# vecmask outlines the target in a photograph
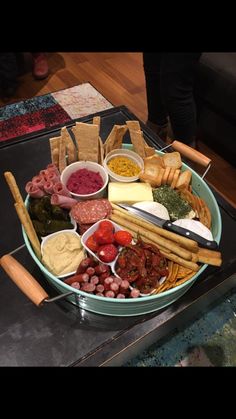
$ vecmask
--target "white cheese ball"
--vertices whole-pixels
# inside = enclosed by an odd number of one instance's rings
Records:
[[[165,206],[161,204],[156,202],[147,201],[143,201],[141,202],[140,202],[133,204],[133,206],[141,209],[147,212],[165,220],[170,220],[169,214]]]
[[[182,227],[191,231],[197,234],[202,237],[203,237],[207,240],[212,241],[213,239],[212,233],[211,232],[206,226],[199,221],[185,218],[186,219],[178,219],[172,223],[176,225]]]

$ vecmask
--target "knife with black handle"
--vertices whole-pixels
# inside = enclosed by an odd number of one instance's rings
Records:
[[[165,220],[136,207],[123,203],[116,204],[131,213],[148,221],[160,227],[195,241],[202,247],[212,250],[218,249],[218,244],[216,241],[208,240],[192,231],[176,225],[169,221],[170,220]]]

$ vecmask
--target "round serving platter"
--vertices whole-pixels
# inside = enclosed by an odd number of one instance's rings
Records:
[[[159,310],[171,304],[185,294],[200,276],[207,267],[207,264],[203,264],[193,277],[184,283],[176,287],[158,294],[139,298],[114,299],[110,298],[102,297],[84,292],[71,287],[55,276],[48,271],[35,255],[28,238],[23,227],[22,228],[24,241],[29,252],[32,257],[49,283],[61,294],[74,291],[74,295],[66,297],[72,304],[79,305],[79,307],[94,313],[110,316],[119,316],[124,317],[142,315]],[[222,227],[221,214],[216,200],[212,192],[205,181],[193,170],[183,162],[183,170],[189,169],[192,173],[192,189],[194,194],[202,198],[208,206],[212,217],[212,225],[211,229],[214,240],[219,244],[221,239]],[[132,150],[133,146],[129,144],[123,144],[123,148]],[[156,150],[157,154],[161,155],[165,153]],[[25,201],[25,205],[28,206],[28,195]]]

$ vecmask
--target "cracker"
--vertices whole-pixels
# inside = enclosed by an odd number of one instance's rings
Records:
[[[144,146],[145,152],[145,156],[147,157],[155,155],[155,148],[153,147],[151,147],[145,144]]]
[[[98,125],[79,122],[76,122],[76,126],[75,126],[73,131],[75,136],[76,141],[78,150],[78,161],[87,161],[98,162],[98,156],[99,152],[98,145],[99,129]]]
[[[170,186],[171,186],[171,188],[175,189],[179,176],[180,172],[180,169],[176,169],[174,174],[172,182]]]
[[[144,159],[145,157],[145,142],[143,137],[143,133],[141,130],[137,131],[135,130],[129,129],[131,140],[132,143],[134,148],[134,151],[138,154]]]
[[[182,163],[181,156],[179,152],[171,152],[169,153],[165,153],[163,156],[164,163],[166,167],[169,166],[170,166],[176,169],[180,169],[182,165]]]
[[[167,180],[167,184],[170,185],[172,184],[170,183],[172,183],[176,168],[175,170],[175,168],[171,168],[170,173],[169,171],[169,175]]]
[[[99,135],[98,140],[98,146],[99,152],[98,163],[102,165],[103,165],[104,157],[104,146],[101,138]]]
[[[154,164],[163,168],[165,167],[163,161],[162,157],[156,154],[154,155],[150,155],[152,156],[146,157],[144,159],[144,167],[149,164]]]
[[[140,131],[141,129],[139,121],[135,120],[128,120],[130,121],[126,121],[126,123],[128,127],[128,129],[131,129],[136,131]]]
[[[59,141],[59,170],[61,174],[64,169],[65,169],[66,165],[66,148],[64,138],[60,136]]]
[[[66,127],[62,127],[61,130],[61,136],[63,139],[65,144],[67,157],[68,164],[70,164],[76,161],[77,161],[77,151],[74,142],[71,137]]]
[[[56,137],[54,137],[49,139],[50,148],[51,156],[51,162],[57,166],[58,168],[59,166],[59,142],[60,136]]]
[[[162,180],[162,185],[168,184],[167,183],[168,178],[171,168],[172,167],[166,167],[164,170],[164,172]]]
[[[111,150],[118,149],[122,148],[122,145],[123,137],[127,130],[128,129],[126,125],[114,125],[104,144],[105,157]]]
[[[93,118],[93,123],[94,125],[98,125],[99,131],[100,133],[101,118],[100,116],[96,116],[94,117]]]

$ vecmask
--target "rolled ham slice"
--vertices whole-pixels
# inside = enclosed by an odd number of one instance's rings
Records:
[[[71,197],[71,194],[70,193],[66,188],[61,182],[56,182],[58,183],[54,184],[54,193],[57,194],[69,197]],[[78,202],[77,200],[76,202]]]
[[[52,163],[51,163],[47,165],[47,170],[52,171],[57,174],[58,177],[60,177],[60,173],[56,165]]]
[[[57,205],[63,208],[70,209],[75,205],[78,201],[74,199],[67,196],[61,195],[54,193],[51,197],[51,204],[53,205]]]
[[[31,197],[36,198],[40,198],[44,196],[45,194],[45,192],[32,182],[31,181],[26,183],[25,189],[28,195],[29,194]]]
[[[46,181],[47,170],[44,169],[39,172],[39,176],[42,176]]]
[[[46,181],[44,185],[44,191],[47,193],[45,194],[49,194],[52,195],[54,192],[54,184],[53,182],[49,180],[50,181]]]
[[[60,182],[60,178],[54,171],[46,170],[46,172],[45,177],[47,181],[52,181],[54,184]]]
[[[34,185],[42,189],[43,191],[45,180],[43,177],[44,176],[38,175],[36,177],[35,175],[32,179],[32,181],[33,185]]]

